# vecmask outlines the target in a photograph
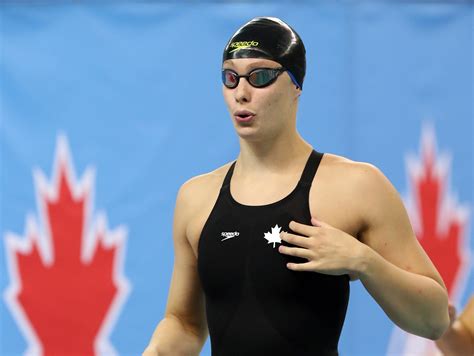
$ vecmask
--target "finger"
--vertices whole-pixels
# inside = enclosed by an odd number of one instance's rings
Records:
[[[307,237],[297,235],[286,232],[282,232],[281,234],[280,232],[280,238],[285,241],[294,245],[306,248],[308,248],[312,246],[310,239]]]
[[[289,228],[295,232],[299,233],[306,236],[310,236],[315,234],[316,233],[315,228],[315,226],[308,225],[296,222],[297,221],[291,221],[289,224]]]
[[[448,307],[448,312],[451,324],[455,321],[456,317],[456,313],[457,313],[455,306],[451,304],[449,304]]]
[[[329,225],[329,224],[317,219],[313,217],[311,218],[311,222],[314,226],[321,227],[329,227],[332,225]]]
[[[283,254],[293,256],[304,258],[308,260],[312,259],[313,256],[310,250],[302,248],[290,247],[280,245],[278,251]]]
[[[287,263],[286,265],[288,269],[296,271],[313,271],[313,267],[312,269],[311,264],[312,266],[311,262],[307,262],[303,263]]]

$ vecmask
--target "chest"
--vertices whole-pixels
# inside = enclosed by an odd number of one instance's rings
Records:
[[[307,200],[308,202],[306,209],[309,210],[308,217],[313,216],[357,238],[361,226],[358,218],[356,202],[351,201],[348,197],[348,193],[341,189],[334,189],[334,184],[326,184],[321,181],[311,186]],[[197,259],[199,241],[204,227],[218,198],[220,187],[218,185],[208,197],[205,204],[200,205],[202,208],[194,214],[188,222],[187,231],[187,236],[195,256]],[[298,220],[303,223],[310,224],[308,219],[302,221],[305,210],[303,206],[298,214],[296,211],[299,207],[290,207],[285,211],[280,213],[281,217],[274,217],[272,221],[264,222],[273,228],[279,221],[281,229],[285,223],[293,218]],[[218,234],[225,233],[234,233],[235,228],[230,225],[226,227],[222,227]],[[258,232],[260,237],[264,233],[263,230]],[[275,202],[280,197],[275,197]],[[257,225],[263,223],[257,221]],[[269,201],[267,196],[265,201]],[[271,233],[271,230],[265,232]]]
[[[279,253],[278,249],[281,245],[290,246],[289,242],[280,240],[280,233],[284,231],[295,233],[288,227],[292,220],[310,225],[311,215],[308,203],[308,188],[299,188],[284,199],[271,204],[250,207],[236,204],[228,195],[226,189],[221,195],[202,231],[197,249],[198,253],[197,265],[200,278],[207,301],[218,309],[221,304],[235,304],[245,300],[252,301],[254,297],[273,306],[269,309],[269,313],[283,304],[288,305],[293,301],[295,306],[304,305],[306,310],[313,304],[316,294],[320,302],[315,304],[327,306],[330,299],[333,304],[335,297],[338,301],[334,305],[334,310],[339,310],[347,301],[347,276],[332,276],[316,273],[299,273],[286,268],[288,263],[303,263],[307,261],[302,258]],[[314,310],[314,315],[321,316],[322,310]]]

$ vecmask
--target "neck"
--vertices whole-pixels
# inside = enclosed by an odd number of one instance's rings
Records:
[[[246,140],[240,139],[240,153],[237,160],[235,171],[237,175],[243,174],[247,176],[255,175],[259,176],[266,173],[278,173],[287,171],[291,171],[292,167],[301,165],[301,162],[306,160],[313,148],[310,144],[303,140],[296,130],[291,130],[286,133],[283,133],[266,141],[251,142]]]

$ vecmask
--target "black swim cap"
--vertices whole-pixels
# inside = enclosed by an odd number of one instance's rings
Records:
[[[224,50],[223,57],[223,61],[228,59],[247,58],[261,58],[273,60],[279,63],[290,72],[290,77],[293,76],[299,87],[302,88],[304,78],[306,69],[305,48],[300,36],[288,25],[280,19],[273,17],[258,17],[249,21],[236,31],[227,44]]]

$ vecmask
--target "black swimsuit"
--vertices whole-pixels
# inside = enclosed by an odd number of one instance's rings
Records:
[[[292,271],[285,266],[287,262],[303,263],[308,260],[279,253],[277,240],[281,230],[293,233],[288,226],[291,220],[310,225],[309,191],[323,154],[313,150],[296,187],[288,196],[274,203],[257,206],[243,205],[234,200],[230,192],[230,184],[235,162],[230,167],[225,178],[217,200],[203,228],[198,245],[198,270],[205,296],[207,317],[213,356],[262,356],[337,355],[337,347],[345,316],[349,297],[349,279],[347,275],[333,276],[304,271]],[[283,240],[282,245],[291,246]]]

